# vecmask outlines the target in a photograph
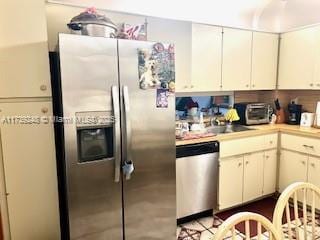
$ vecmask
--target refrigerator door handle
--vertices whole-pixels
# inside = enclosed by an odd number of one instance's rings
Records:
[[[123,172],[127,181],[131,178],[131,175],[134,171],[134,166],[131,153],[131,141],[132,137],[131,132],[130,110],[129,95],[128,87],[127,86],[123,86],[123,98],[125,117],[124,116],[125,122],[125,140],[124,138],[125,144],[125,152],[124,157]]]
[[[120,138],[120,113],[119,94],[119,90],[118,86],[114,85],[113,84],[111,91],[112,95],[112,99],[114,116],[114,148],[115,172],[115,176],[114,181],[119,183],[120,179],[120,172],[121,158],[121,154],[120,149],[121,151]]]

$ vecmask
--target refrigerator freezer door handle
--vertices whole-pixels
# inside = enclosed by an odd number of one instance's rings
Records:
[[[113,109],[114,115],[114,145],[115,173],[115,177],[114,181],[119,183],[120,179],[120,171],[121,159],[121,155],[120,148],[121,150],[120,139],[120,114],[119,95],[119,90],[118,86],[113,85],[111,90],[112,94]]]
[[[130,112],[129,93],[128,88],[127,86],[123,86],[123,100],[124,104],[125,120],[125,147],[125,159],[123,167],[123,172],[125,176],[126,180],[129,180],[134,170],[133,160],[131,154],[131,129]]]

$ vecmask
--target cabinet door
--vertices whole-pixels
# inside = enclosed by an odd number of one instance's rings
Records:
[[[222,39],[222,28],[218,27],[201,24],[192,24],[192,84],[196,91],[216,91],[220,90],[221,82]]]
[[[246,202],[257,198],[262,196],[263,184],[263,168],[264,152],[259,152],[250,154],[244,156],[244,161],[243,194],[243,202]]]
[[[309,182],[317,186],[318,187],[320,187],[320,173],[319,175],[320,169],[320,158],[317,157],[309,156],[308,167],[308,182]],[[316,208],[319,209],[320,209],[320,199],[318,196],[316,199]],[[308,202],[310,206],[312,203],[312,197],[310,193],[307,196]]]
[[[2,86],[0,89],[0,98],[19,97],[45,97],[51,95],[50,70],[49,65],[48,47],[46,42],[39,43],[36,43],[4,48],[0,48],[0,85]]]
[[[11,239],[40,240],[44,239],[53,240],[60,239],[58,196],[54,136],[52,123],[45,123],[48,117],[52,115],[51,102],[29,102],[25,103],[0,103],[2,121],[0,125],[2,154],[4,166],[8,208]],[[43,120],[38,123],[40,116]]]
[[[309,182],[316,185],[316,186],[320,187],[320,173],[319,175],[320,169],[320,158],[316,158],[316,157],[309,156],[308,176],[308,182]]]
[[[279,191],[281,192],[289,185],[295,182],[299,182],[300,181],[304,182],[307,181],[307,169],[308,157],[307,155],[289,151],[285,150],[281,150],[280,164],[279,181]]]
[[[223,41],[223,49],[222,72],[222,90],[250,90],[251,67],[252,32],[243,30],[224,28]]]
[[[0,23],[1,21],[0,34],[1,37],[0,42],[0,98],[19,97],[44,97],[51,96],[49,63],[45,11],[45,4],[43,0],[26,1],[14,0],[10,1],[1,1],[0,6]],[[3,24],[9,19],[13,18],[17,24]]]
[[[270,150],[265,152],[264,155],[263,175],[263,195],[273,194],[276,190],[277,170],[277,151],[275,148],[274,150]]]
[[[253,32],[252,53],[252,70],[251,85],[251,89],[258,90],[266,90],[270,89],[271,90],[276,88],[277,67],[278,51],[278,42],[279,36],[278,34],[274,34],[258,32]]]
[[[193,91],[193,87],[191,84],[191,50],[192,28],[192,24],[189,22],[164,19],[151,17],[148,17],[147,21],[148,23],[148,32],[147,36],[149,41],[162,42],[174,43],[175,47],[175,60],[176,82],[176,91],[178,92]]]
[[[316,33],[316,28],[307,28],[302,30],[286,33],[281,35],[280,50],[279,76],[278,89],[312,89],[314,86],[314,79],[316,59],[317,48]]]
[[[45,11],[45,1],[41,0],[34,0],[30,1],[26,0],[5,0],[0,2],[0,21],[1,25],[0,30],[0,48],[22,45],[32,43],[43,42],[47,42],[47,29]],[[9,22],[10,19],[12,24],[4,24]]]
[[[232,157],[220,160],[219,169],[219,183],[218,204],[218,208],[223,209],[231,207],[242,203],[243,176],[243,156],[236,157]]]

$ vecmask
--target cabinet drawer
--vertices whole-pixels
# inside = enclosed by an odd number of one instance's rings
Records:
[[[278,147],[277,146],[277,133],[273,134],[271,134],[259,136],[243,138],[233,140],[223,141],[220,144],[220,157],[224,157],[243,154],[253,152],[269,149]]]
[[[269,134],[264,136],[264,147],[269,149],[273,148],[277,148],[278,144],[278,133],[273,133],[275,134]]]
[[[292,135],[288,134],[282,134],[281,137],[281,147],[285,149],[296,151],[308,154],[316,155],[320,156],[320,140],[318,139],[305,137]]]

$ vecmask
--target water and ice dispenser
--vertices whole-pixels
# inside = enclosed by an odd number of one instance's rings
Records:
[[[106,160],[110,159],[114,157],[114,122],[112,118],[111,112],[83,112],[79,113],[76,113],[76,117],[77,125],[76,123],[77,133],[78,157],[78,161],[81,163],[100,160]]]

